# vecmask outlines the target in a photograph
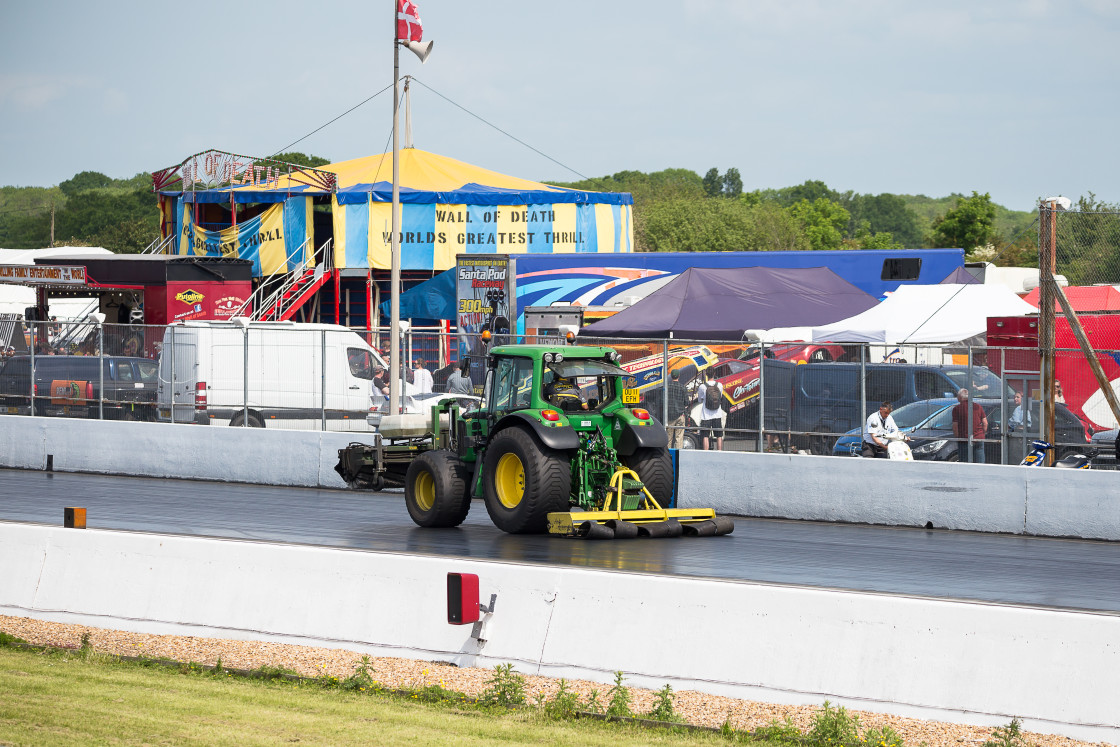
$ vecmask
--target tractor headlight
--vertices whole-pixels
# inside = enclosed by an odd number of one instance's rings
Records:
[[[563,361],[564,360],[564,356],[560,353],[555,353],[553,359],[554,362],[559,363]]]
[[[554,354],[549,352],[543,355],[543,361],[545,364],[549,364],[553,362],[554,358]]]

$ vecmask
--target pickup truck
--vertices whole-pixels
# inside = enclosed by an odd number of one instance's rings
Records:
[[[144,358],[115,356],[71,356],[41,355],[34,358],[34,392],[31,383],[31,356],[19,355],[8,359],[0,370],[0,414],[32,415],[32,393],[34,397],[34,414],[41,416],[98,418],[103,410],[105,419],[155,421],[158,362]],[[103,361],[103,378],[98,370],[98,360]],[[100,391],[102,378],[104,382],[104,392]]]

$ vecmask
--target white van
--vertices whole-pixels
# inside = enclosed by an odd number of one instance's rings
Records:
[[[355,332],[340,325],[273,322],[187,321],[174,323],[165,328],[160,359],[157,401],[159,421],[166,422],[248,426],[320,429],[324,421],[328,431],[367,431],[375,366],[387,368],[382,358]]]

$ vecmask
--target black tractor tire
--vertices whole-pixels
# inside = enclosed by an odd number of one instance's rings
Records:
[[[470,496],[467,488],[470,478],[470,472],[456,455],[446,450],[424,452],[409,465],[405,478],[405,500],[409,515],[418,526],[432,528],[445,528],[459,526],[465,519],[470,509]]]
[[[624,465],[636,473],[649,492],[662,508],[667,507],[672,499],[673,489],[673,470],[671,456],[667,448],[643,448],[635,451],[633,455],[623,458]]]
[[[537,534],[547,531],[547,514],[551,512],[566,512],[570,509],[571,471],[570,459],[565,452],[545,447],[533,433],[518,427],[510,427],[496,434],[486,449],[483,465],[483,482],[486,507],[493,522],[500,530],[512,534]]]

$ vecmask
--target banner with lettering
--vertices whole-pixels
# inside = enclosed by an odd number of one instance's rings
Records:
[[[208,230],[195,224],[192,206],[187,204],[181,211],[179,237],[175,253],[181,255],[234,257],[253,261],[253,277],[263,277],[295,271],[303,266],[314,267],[314,248],[309,240],[311,225],[311,200],[296,196],[271,206],[258,215],[221,230]]]
[[[458,253],[531,254],[566,253],[616,253],[632,251],[633,230],[631,205],[558,203],[497,205],[421,203],[402,203],[400,241],[402,270],[442,271],[455,266],[455,258]],[[362,204],[341,204],[336,200],[334,206],[336,267],[391,268],[391,204],[371,200]]]
[[[484,367],[481,363],[487,346],[478,336],[485,330],[492,334],[491,344],[501,344],[507,341],[511,330],[511,300],[516,297],[515,281],[511,270],[509,257],[505,255],[457,255],[456,266],[457,322],[459,337],[460,358],[472,355],[472,379],[479,384]]]

